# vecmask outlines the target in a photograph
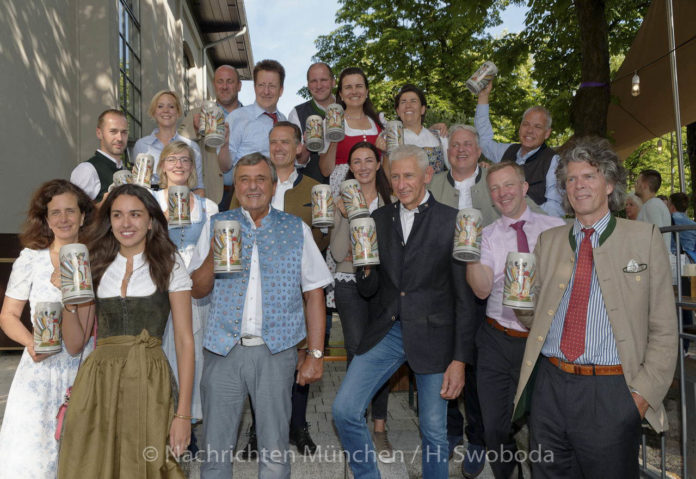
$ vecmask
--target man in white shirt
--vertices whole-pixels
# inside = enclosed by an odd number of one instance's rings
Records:
[[[307,86],[312,98],[306,102],[298,105],[288,114],[288,120],[298,126],[304,135],[306,124],[308,116],[317,115],[325,119],[325,111],[328,105],[337,102],[332,92],[335,86],[335,80],[333,72],[328,64],[321,62],[311,64],[307,72]],[[298,166],[303,166],[303,172],[321,183],[328,184],[328,177],[323,176],[319,169],[319,152],[310,152],[303,144],[301,153],[298,158]],[[330,142],[325,142],[323,153],[328,147]]]
[[[184,119],[179,129],[179,134],[197,142],[201,150],[203,158],[203,179],[206,195],[216,203],[220,203],[223,195],[223,188],[222,173],[219,168],[216,149],[204,145],[203,138],[199,133],[199,127],[202,108],[198,107],[191,110]],[[241,88],[242,84],[236,69],[229,65],[221,65],[215,70],[213,84],[216,96],[215,101],[222,111],[225,118],[233,111],[243,106],[238,99],[238,94]]]
[[[230,274],[214,274],[213,247],[203,265],[192,274],[194,297],[203,297],[213,291],[212,304],[204,339],[204,367],[201,384],[204,418],[204,433],[207,455],[201,469],[201,477],[208,479],[230,479],[232,471],[231,453],[235,448],[244,402],[248,393],[256,412],[259,453],[259,477],[291,477],[287,453],[291,412],[290,394],[297,364],[297,346],[306,336],[308,348],[307,356],[298,369],[296,382],[301,386],[316,381],[322,377],[325,316],[323,287],[331,283],[332,278],[307,226],[299,218],[270,207],[277,179],[275,168],[269,160],[258,152],[240,158],[234,172],[235,193],[242,207],[214,215],[211,220],[211,229],[218,220],[235,220],[241,224],[241,272]]]
[[[127,147],[128,137],[128,125],[126,117],[122,111],[114,109],[107,109],[99,115],[96,131],[96,135],[101,145],[93,157],[77,166],[71,173],[70,181],[84,190],[90,198],[99,204],[103,201],[109,187],[112,183],[113,175],[116,171],[123,169],[123,165],[121,157]]]

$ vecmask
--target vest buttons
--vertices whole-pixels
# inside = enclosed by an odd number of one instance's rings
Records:
[[[400,294],[402,297],[405,296],[406,296],[406,292],[402,291]]]
[[[527,362],[526,360],[526,365],[530,367],[532,366],[532,362],[528,360]]]
[[[548,310],[547,313],[549,316],[553,316],[554,314],[554,310]]]
[[[544,340],[543,336],[538,336],[537,339],[539,342],[543,342]]]
[[[394,314],[391,318],[391,321],[396,321],[396,318]]]
[[[239,324],[239,320],[235,320],[235,322],[234,320],[235,324]]]
[[[559,285],[559,289],[564,289],[566,285],[564,283],[560,283]]]

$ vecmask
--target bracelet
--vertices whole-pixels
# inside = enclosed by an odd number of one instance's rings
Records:
[[[182,415],[175,413],[174,412],[174,417],[177,418],[188,420],[192,420],[194,418],[191,416]]]

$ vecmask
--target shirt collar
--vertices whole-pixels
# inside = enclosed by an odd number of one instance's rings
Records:
[[[609,223],[611,214],[609,210],[604,216],[592,225],[590,227],[595,230],[594,234],[601,236],[606,229]],[[585,226],[584,227],[576,217],[573,226],[573,233],[577,236]]]
[[[515,219],[502,215],[501,218],[502,222],[505,227],[509,227],[511,225],[520,221],[524,221],[528,223],[531,219],[531,210],[525,202],[525,209],[523,213],[519,218]]]
[[[255,116],[258,118],[268,112],[260,106],[257,102],[254,102],[252,106],[255,108]],[[274,113],[278,116],[279,112],[276,105],[276,109],[272,112],[269,113]]]
[[[292,173],[289,176],[287,180],[282,182],[278,179],[278,186],[284,185],[288,185],[288,184],[292,186],[297,179],[298,177],[298,173],[296,169],[294,169]]]
[[[253,229],[257,229],[256,225],[249,212],[242,207],[240,207],[241,211],[243,215],[249,222],[252,228]],[[268,212],[266,216],[263,217],[265,218],[270,214],[271,208],[269,204]]]
[[[408,210],[408,209],[404,207],[404,205],[400,203],[400,211],[403,213],[410,214],[414,214],[419,212],[419,208],[415,208],[412,210]],[[424,204],[425,203],[426,203],[430,196],[430,194],[428,190],[426,190],[424,196],[422,200],[419,204],[419,206]]]
[[[118,167],[122,166],[122,162],[120,158],[115,158],[104,151],[100,149],[97,149],[97,152],[114,162],[115,162]]]

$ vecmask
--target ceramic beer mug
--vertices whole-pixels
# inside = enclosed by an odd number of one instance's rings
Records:
[[[360,188],[359,182],[354,179],[342,181],[340,188],[343,203],[347,213],[348,219],[352,220],[356,218],[368,217],[370,213],[369,212],[368,206]]]
[[[312,226],[319,227],[333,227],[335,208],[330,185],[319,184],[312,187],[311,193],[312,201]]]
[[[453,257],[458,260],[467,262],[478,261],[480,257],[481,251],[482,218],[479,210],[472,208],[466,208],[459,211],[456,218],[453,251]]]
[[[179,227],[189,225],[191,224],[190,205],[190,192],[188,187],[184,185],[173,185],[168,187],[168,225],[171,227]]]
[[[503,305],[514,309],[527,310],[533,310],[535,305],[536,293],[534,286],[536,270],[535,261],[535,257],[533,253],[529,253],[509,252],[506,258],[504,287],[503,292]]]
[[[344,121],[344,111],[341,105],[335,103],[329,105],[326,110],[326,137],[332,142],[340,142],[345,138]]]
[[[34,351],[37,353],[55,353],[62,351],[62,336],[61,331],[62,311],[63,305],[59,302],[38,302],[34,309],[34,315],[32,319],[34,338]]]
[[[214,263],[214,273],[219,274],[240,272],[242,270],[241,255],[242,244],[241,235],[241,226],[239,222],[234,220],[221,220],[214,223],[214,241],[213,245]]]
[[[142,153],[137,155],[132,173],[132,183],[149,188],[151,187],[151,183],[154,166],[154,158],[151,154]]]
[[[84,244],[75,243],[65,245],[60,248],[59,254],[62,298],[64,304],[80,304],[88,302],[94,299],[94,295],[89,258],[89,254],[87,248]]]
[[[373,218],[358,218],[351,221],[349,226],[353,260],[353,265],[357,267],[362,266],[379,265],[379,256],[375,222]]]
[[[314,152],[318,152],[322,150],[324,146],[324,135],[323,120],[321,116],[317,115],[312,115],[307,118],[305,131],[306,141],[305,139],[307,150]]]

